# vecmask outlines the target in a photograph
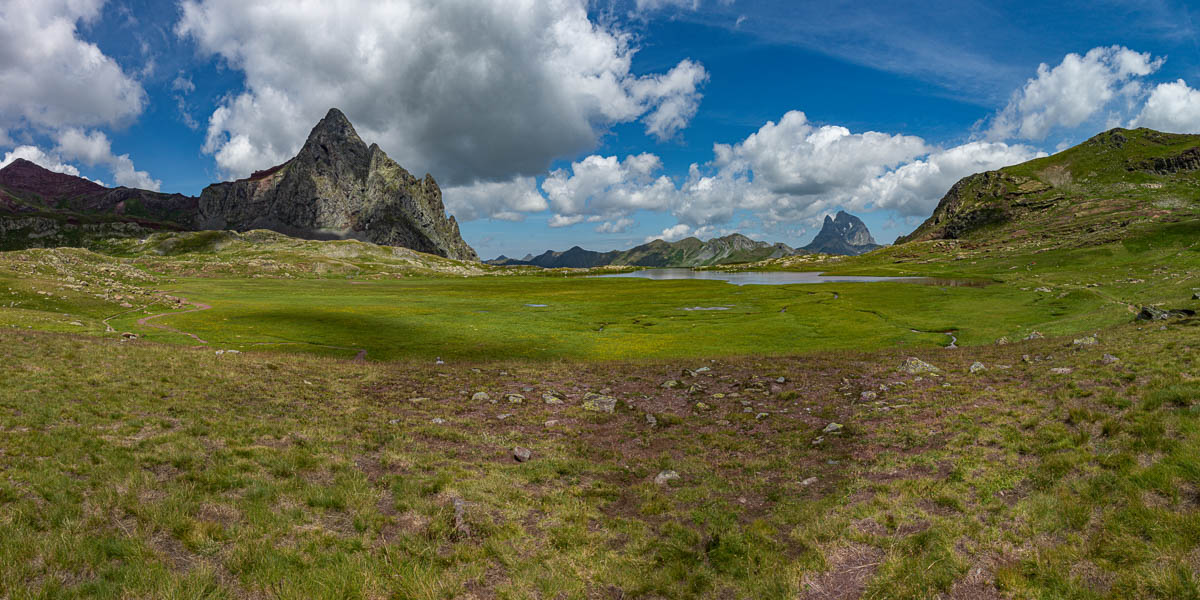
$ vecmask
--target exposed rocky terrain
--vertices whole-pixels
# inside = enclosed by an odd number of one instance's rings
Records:
[[[390,246],[400,246],[444,257],[477,261],[476,253],[462,240],[455,217],[446,217],[440,189],[430,174],[419,180],[388,157],[376,144],[366,146],[342,112],[333,108],[313,130],[298,155],[286,163],[239,181],[211,185],[202,192],[193,226],[198,229],[244,231],[263,228],[306,239],[357,239]]]
[[[880,248],[871,235],[865,224],[857,217],[840,210],[835,217],[826,216],[822,228],[811,243],[802,248],[807,252],[839,255],[859,255]]]
[[[798,251],[785,244],[755,241],[739,233],[704,241],[691,237],[674,242],[667,242],[660,239],[624,251],[594,252],[577,246],[565,251],[549,251],[537,256],[529,256],[521,260],[511,259],[502,256],[487,262],[499,265],[531,265],[546,268],[589,268],[608,265],[654,267],[691,267],[750,262],[793,255]]]
[[[0,249],[46,246],[88,246],[109,237],[143,237],[152,231],[268,229],[303,239],[354,239],[390,246],[399,246],[451,259],[478,260],[476,253],[462,240],[455,218],[446,216],[440,189],[430,174],[418,179],[389,158],[377,145],[366,146],[341,111],[333,108],[313,130],[298,156],[279,166],[252,174],[251,178],[208,186],[199,198],[122,187],[109,189],[83,178],[52,172],[20,158],[0,171]]]

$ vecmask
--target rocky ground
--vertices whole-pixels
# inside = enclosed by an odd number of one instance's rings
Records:
[[[1195,597],[1200,587],[1200,374],[1196,361],[1200,319],[1142,321],[1076,338],[1039,337],[984,347],[671,362],[605,363],[369,364],[285,355],[239,354],[26,331],[0,331],[0,359],[6,366],[0,401],[0,586],[12,596],[546,598],[830,598]]]

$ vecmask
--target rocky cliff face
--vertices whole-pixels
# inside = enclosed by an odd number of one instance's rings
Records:
[[[456,220],[446,216],[440,189],[429,174],[420,180],[395,163],[376,145],[365,145],[343,113],[333,108],[312,131],[298,156],[277,167],[256,173],[247,179],[211,185],[203,190],[195,218],[190,225],[198,229],[229,229],[233,230],[268,229],[307,239],[356,239],[383,245],[399,246],[454,259],[478,261],[475,251],[462,240]]]
[[[874,240],[865,224],[858,218],[843,211],[839,211],[834,218],[826,215],[822,228],[812,242],[803,249],[813,253],[820,253],[842,255],[858,255],[881,247]]]

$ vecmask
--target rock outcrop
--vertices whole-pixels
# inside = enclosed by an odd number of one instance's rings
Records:
[[[859,255],[881,247],[874,240],[865,224],[859,218],[840,210],[834,218],[826,215],[822,228],[811,243],[802,248],[808,252],[841,255]]]
[[[439,186],[429,174],[419,180],[388,157],[378,145],[363,142],[345,116],[333,108],[312,131],[298,155],[282,165],[255,173],[247,179],[211,185],[203,190],[192,226],[198,229],[229,229],[233,230],[268,229],[307,239],[356,239],[383,245],[398,246],[454,259],[479,260],[474,250],[462,240],[455,217],[446,217]]]

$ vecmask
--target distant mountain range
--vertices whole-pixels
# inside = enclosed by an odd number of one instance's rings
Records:
[[[855,255],[878,248],[861,219],[840,211],[834,218],[827,216],[822,229],[811,244],[799,249],[780,243],[773,244],[753,240],[741,234],[734,234],[704,241],[691,237],[671,243],[660,239],[630,249],[601,252],[592,251],[576,246],[564,251],[548,251],[538,256],[528,255],[521,259],[513,259],[502,255],[486,262],[497,265],[523,265],[547,268],[589,268],[608,265],[654,267],[693,267],[743,263],[808,253]]]

